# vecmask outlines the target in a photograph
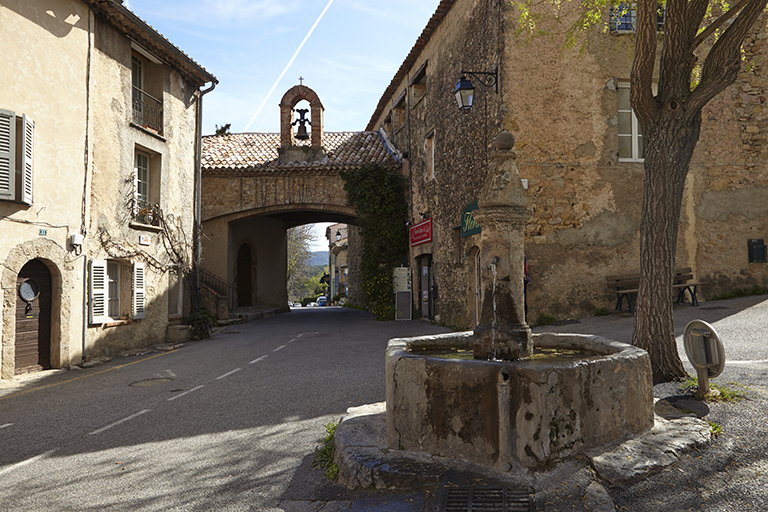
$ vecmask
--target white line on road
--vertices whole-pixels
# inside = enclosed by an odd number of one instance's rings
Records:
[[[288,342],[289,344],[295,341],[305,333],[299,333],[296,337],[292,339]]]
[[[267,358],[267,356],[265,355],[249,362],[249,364],[253,364],[257,362],[259,362]]]
[[[0,475],[3,475],[9,473],[26,465],[37,461],[47,457],[56,451],[55,450],[52,450],[26,460],[10,466],[0,470]]]
[[[96,430],[89,433],[89,435],[94,435],[100,433],[129,420],[133,419],[150,411],[151,410],[147,409],[138,412],[132,415],[106,426]]]
[[[214,380],[219,380],[227,377],[241,370],[242,370],[242,368],[238,368],[234,370],[233,370],[218,377]]]
[[[8,424],[0,425],[0,429],[8,427],[13,425],[13,423],[6,423]]]
[[[278,347],[273,350],[273,352],[276,352],[286,347],[288,345],[282,345]]]
[[[168,398],[168,401],[171,401],[181,397],[192,392],[202,388],[206,386],[200,385],[174,396],[170,398]]]
[[[768,363],[768,359],[763,359],[765,360],[756,360],[734,361],[726,361],[726,366],[731,365],[738,365],[763,364]]]

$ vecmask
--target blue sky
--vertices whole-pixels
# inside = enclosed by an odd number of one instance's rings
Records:
[[[391,0],[382,3],[369,0],[331,0],[329,7],[271,95],[267,96],[303,40],[328,5],[328,0],[126,0],[124,4],[218,78],[220,83],[213,92],[204,97],[204,134],[213,133],[215,125],[232,124],[231,132],[279,132],[279,100],[289,88],[299,83],[299,75],[305,78],[304,83],[318,94],[325,108],[325,131],[355,131],[365,129],[379,99],[439,4],[439,0]],[[261,113],[252,119],[263,103]]]
[[[303,84],[315,90],[324,106],[324,126],[326,131],[359,131],[364,130],[381,96],[439,4],[439,0],[391,0],[384,2],[369,0],[124,0],[125,5],[219,79],[219,85],[204,97],[203,134],[213,134],[216,125],[232,124],[231,132],[279,132],[279,101],[286,91],[299,83],[299,76],[305,77]],[[314,250],[328,249],[324,236],[326,224],[316,224]],[[297,55],[297,50],[311,30],[311,34]],[[279,80],[289,62],[290,67]]]

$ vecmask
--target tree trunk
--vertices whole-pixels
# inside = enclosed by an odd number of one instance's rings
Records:
[[[645,158],[645,173],[641,223],[640,258],[641,275],[633,335],[633,344],[646,350],[650,355],[654,382],[664,382],[681,379],[687,376],[678,353],[674,332],[672,303],[676,245],[685,179],[694,148],[698,139],[701,122],[701,115],[694,115],[693,122],[685,115],[679,103],[671,102],[665,108],[658,122],[644,132]]]

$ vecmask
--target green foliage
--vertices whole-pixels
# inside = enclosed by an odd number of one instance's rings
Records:
[[[749,289],[743,289],[737,288],[716,296],[708,298],[709,301],[716,300],[723,300],[735,298],[740,297],[752,296],[757,295],[768,295],[768,287],[764,286],[756,285]]]
[[[559,321],[558,318],[548,314],[542,313],[537,317],[536,322],[537,325],[551,325],[556,323]]]
[[[734,389],[721,385],[710,382],[710,388],[719,391],[719,396],[708,397],[707,401],[724,402],[730,402],[742,400],[746,398],[746,393],[743,391]],[[682,381],[680,385],[681,389],[686,390],[698,387],[698,378],[690,376],[688,378]],[[745,387],[737,383],[728,382],[729,385]]]
[[[330,480],[336,480],[338,477],[338,465],[334,462],[335,446],[335,434],[338,424],[332,422],[324,425],[326,436],[322,442],[315,450],[316,458],[311,464],[312,468],[324,469],[324,476]]]
[[[609,309],[604,307],[600,307],[595,309],[594,316],[606,316],[610,314],[610,310]]]
[[[226,123],[228,124],[225,124],[220,127],[217,125],[215,125],[215,134],[217,135],[221,135],[230,134],[231,123]]]
[[[392,278],[393,268],[408,262],[407,204],[406,200],[407,182],[403,176],[382,166],[372,164],[355,171],[342,174],[349,203],[355,207],[358,218],[358,225],[363,241],[363,249],[361,259],[361,283],[369,308],[375,313],[378,320],[394,319],[393,285]]]
[[[183,323],[191,326],[191,336],[193,340],[198,340],[209,337],[216,322],[216,318],[205,305],[203,304],[197,312],[193,312],[183,318]]]
[[[723,431],[722,427],[718,424],[712,421],[707,420],[710,426],[710,431],[712,436],[716,438],[720,435]]]

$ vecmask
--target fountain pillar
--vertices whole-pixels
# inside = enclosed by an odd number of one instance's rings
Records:
[[[474,218],[482,227],[480,244],[481,286],[481,311],[479,323],[474,332],[473,350],[474,358],[486,360],[494,359],[513,360],[530,356],[533,351],[531,331],[525,320],[524,305],[524,229],[531,215],[515,161],[514,136],[506,131],[501,131],[495,139],[496,150],[492,154],[488,172],[478,203],[479,210],[474,213]]]

